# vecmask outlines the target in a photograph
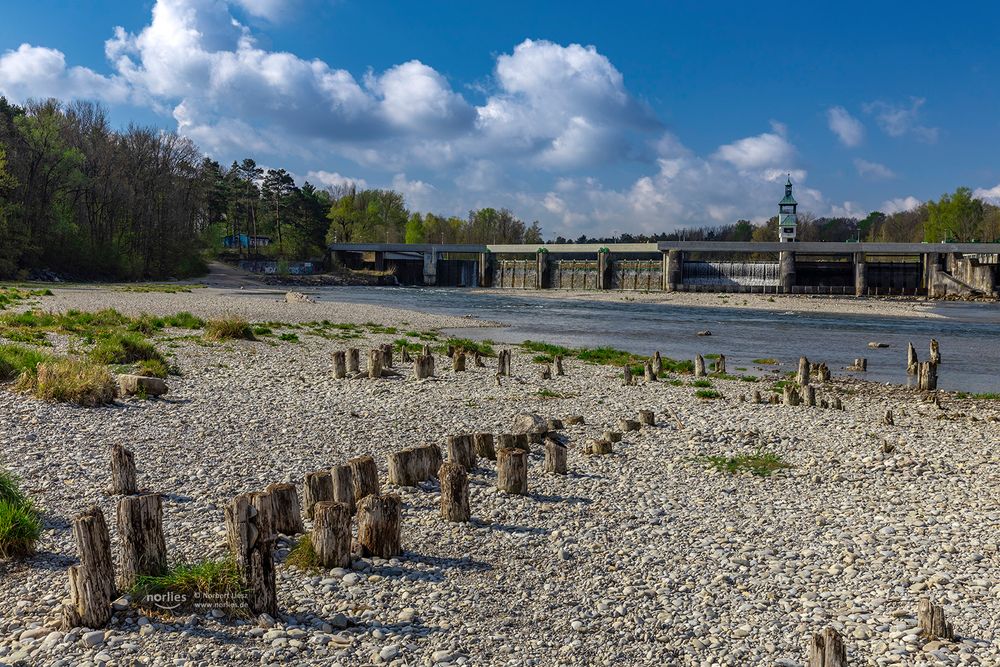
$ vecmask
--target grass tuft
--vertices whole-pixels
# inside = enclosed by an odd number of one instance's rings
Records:
[[[303,570],[311,570],[319,568],[319,563],[317,555],[312,544],[311,538],[308,536],[301,537],[291,549],[285,563]]]
[[[25,373],[33,375],[38,365],[49,359],[49,355],[37,350],[14,344],[0,345],[0,382],[12,382]]]
[[[93,407],[113,402],[116,394],[116,384],[107,368],[89,361],[72,358],[60,358],[39,363],[35,372],[22,374],[18,383],[18,388],[32,394],[37,398],[74,404],[86,407]]]
[[[247,610],[242,602],[245,592],[240,583],[238,569],[231,559],[176,564],[162,575],[139,575],[128,593],[142,605],[144,598],[158,594],[171,593],[190,604],[198,599],[207,600],[220,600],[218,608],[227,608],[225,602],[230,601],[236,605],[228,608],[230,612],[246,614]],[[182,603],[181,608],[188,610],[189,606]]]
[[[723,398],[723,394],[717,390],[709,389],[700,389],[695,391],[695,397],[703,399],[716,399]]]
[[[732,457],[718,456],[720,455],[701,457],[704,463],[720,472],[735,474],[742,472],[748,472],[756,476],[768,476],[779,470],[792,467],[783,460],[780,455],[759,448],[751,454],[743,454]]]
[[[100,363],[107,364],[129,364],[146,361],[158,361],[163,362],[164,358],[154,345],[135,333],[114,333],[100,339],[90,353],[91,358]]]
[[[752,362],[759,365],[778,365],[778,360],[771,358],[761,358],[759,359],[753,359]]]
[[[247,321],[238,317],[228,317],[221,319],[208,321],[205,326],[205,335],[208,339],[217,341],[230,340],[256,340],[253,329]]]
[[[496,356],[494,349],[490,343],[485,341],[481,342],[474,341],[466,338],[448,338],[442,347],[445,351],[449,347],[463,350],[469,354],[477,352],[482,356],[491,357]]]
[[[17,480],[12,474],[0,470],[0,558],[8,559],[24,557],[33,554],[42,530],[42,521],[40,515],[29,498],[19,488]]]

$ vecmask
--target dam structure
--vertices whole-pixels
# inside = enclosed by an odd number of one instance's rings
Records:
[[[675,242],[651,243],[575,244],[438,244],[334,243],[328,247],[333,261],[347,268],[380,270],[395,274],[398,284],[409,285],[496,288],[518,290],[553,289],[667,292],[682,291],[740,293],[863,295],[924,295],[934,298],[953,296],[997,296],[1000,243],[750,242]]]

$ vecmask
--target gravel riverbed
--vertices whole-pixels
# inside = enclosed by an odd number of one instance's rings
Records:
[[[940,408],[914,391],[862,382],[837,369],[818,397],[840,396],[847,410],[757,405],[736,400],[772,383],[712,379],[723,399],[699,400],[688,382],[622,386],[620,369],[567,360],[565,377],[541,380],[528,352],[514,349],[513,377],[494,384],[496,359],[458,374],[439,355],[436,380],[416,382],[407,364],[400,379],[333,380],[330,354],[349,345],[365,349],[398,336],[370,334],[349,342],[300,335],[301,343],[175,341],[163,346],[181,370],[163,401],[120,400],[112,407],[85,409],[46,403],[0,388],[0,465],[17,474],[46,517],[38,554],[22,562],[0,562],[0,665],[371,665],[804,665],[808,636],[832,625],[844,635],[851,665],[1000,665],[1000,403],[942,395]],[[54,627],[76,552],[69,526],[74,515],[96,503],[109,519],[114,544],[115,497],[107,496],[109,448],[118,442],[135,451],[140,487],[163,493],[167,549],[172,562],[224,557],[223,507],[234,495],[303,476],[364,453],[375,457],[385,490],[402,494],[402,556],[394,560],[357,559],[349,570],[305,571],[278,564],[279,618],[232,620],[210,611],[186,616],[157,615],[133,607],[116,612],[108,629],[62,632]],[[585,416],[586,424],[569,427],[569,476],[542,475],[541,446],[532,448],[528,497],[505,496],[495,490],[495,464],[486,460],[470,475],[471,524],[448,524],[439,517],[437,482],[397,490],[386,485],[386,457],[392,451],[466,432],[507,432],[515,415],[528,410],[546,417]],[[233,311],[253,321],[371,322],[415,329],[471,325],[468,320],[365,305],[279,302],[280,297],[201,289],[179,294],[143,294],[76,288],[44,299],[46,309],[114,307],[126,313],[190,311],[208,317]],[[759,447],[779,454],[792,466],[769,477],[721,473],[705,465],[701,456],[751,453]],[[608,456],[584,456],[583,444],[642,408],[656,411],[657,425],[627,434]],[[927,639],[916,630],[917,600],[925,596],[942,605],[959,638],[954,643]],[[291,542],[282,539],[276,557],[283,562]],[[895,426],[881,422],[886,409],[893,410]]]

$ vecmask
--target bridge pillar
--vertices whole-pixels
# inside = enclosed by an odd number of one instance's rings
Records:
[[[612,264],[610,250],[602,249],[598,252],[597,261],[597,289],[602,290],[607,290],[611,288],[612,282],[611,276]]]
[[[854,271],[855,293],[856,296],[864,295],[867,291],[866,258],[865,253],[857,251],[854,255]]]
[[[676,291],[679,286],[683,284],[683,252],[676,249],[669,249],[663,256],[663,262],[664,264],[662,274],[664,291],[669,292]]]
[[[438,254],[436,250],[431,250],[423,254],[423,284],[427,286],[433,286],[437,284],[437,274]]]
[[[791,251],[782,251],[779,253],[780,283],[781,293],[791,293],[796,284],[795,253]]]
[[[381,271],[385,269],[385,252],[379,251],[374,251],[374,267],[376,271]]]
[[[479,253],[478,269],[479,271],[479,287],[493,287],[494,266],[492,253],[488,251]]]
[[[551,284],[550,265],[548,255],[548,251],[544,249],[540,249],[536,254],[536,289],[545,289],[549,288]]]

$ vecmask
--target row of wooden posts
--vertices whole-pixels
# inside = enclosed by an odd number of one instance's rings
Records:
[[[361,351],[357,348],[334,351],[333,356],[333,374],[335,379],[359,379],[363,378],[378,379],[385,377],[399,377],[400,373],[394,370],[393,345],[388,343],[369,350],[367,368],[363,372],[360,368]],[[406,346],[401,348],[400,363],[413,363],[414,373],[417,380],[433,377],[435,373],[435,360],[431,347],[425,344],[420,353],[413,357]],[[459,347],[450,346],[447,352],[453,372],[466,371],[467,361],[470,356],[475,367],[486,367],[481,354],[477,349],[471,352]],[[497,377],[510,375],[511,363],[511,350],[501,350],[498,355],[498,368]],[[557,376],[563,374],[562,357],[557,356],[554,361]],[[551,369],[547,373],[551,378]]]

